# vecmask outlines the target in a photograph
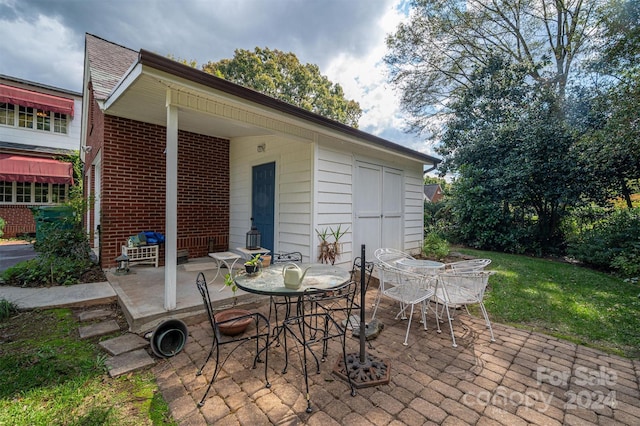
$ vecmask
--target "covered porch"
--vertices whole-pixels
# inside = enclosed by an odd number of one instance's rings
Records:
[[[195,285],[197,274],[202,271],[210,283],[212,303],[215,311],[233,306],[234,300],[233,292],[228,288],[219,291],[224,285],[224,276],[228,271],[223,268],[215,279],[217,267],[215,261],[208,257],[191,259],[187,263],[176,266],[176,307],[172,310],[165,310],[164,288],[166,268],[143,265],[132,266],[129,273],[125,275],[117,275],[114,268],[106,271],[107,279],[117,294],[120,306],[129,324],[131,332],[141,334],[154,330],[161,323],[170,319],[179,319],[189,325],[200,322],[206,319],[202,299]],[[237,300],[237,305],[257,307],[269,302],[267,297],[254,295],[238,290],[236,294]]]

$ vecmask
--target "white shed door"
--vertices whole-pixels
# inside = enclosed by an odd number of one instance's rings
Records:
[[[386,247],[402,249],[402,202],[403,196],[401,171],[378,165],[357,161],[356,166],[355,194],[354,257],[359,256],[361,243],[366,245],[367,258],[371,259],[375,250],[381,247]]]

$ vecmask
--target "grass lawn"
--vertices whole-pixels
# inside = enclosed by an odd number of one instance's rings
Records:
[[[574,342],[632,358],[640,358],[640,285],[628,283],[611,275],[568,263],[530,257],[465,249],[455,249],[460,252],[482,258],[493,259],[489,268],[498,272],[489,279],[489,287],[485,297],[485,304],[492,321],[538,331]]]
[[[0,320],[0,425],[176,425],[170,418],[168,407],[158,391],[153,374],[148,371],[133,373],[113,379],[108,376],[104,366],[105,354],[94,342],[78,339],[78,323],[69,309],[55,309],[42,311],[28,311]]]

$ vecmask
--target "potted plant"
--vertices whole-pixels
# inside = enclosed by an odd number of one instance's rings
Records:
[[[262,265],[261,254],[256,254],[255,256],[245,262],[244,264],[247,274],[253,274],[257,273]]]
[[[235,321],[228,321],[234,318],[244,316],[250,314],[250,311],[242,309],[235,308],[237,301],[236,293],[237,289],[237,286],[230,273],[227,273],[224,278],[224,284],[231,289],[234,295],[233,308],[222,311],[215,314],[215,318],[221,333],[228,336],[234,336],[243,333],[253,320],[253,318],[249,317],[242,318]]]
[[[341,247],[342,243],[339,242],[340,238],[350,229],[348,228],[342,232],[340,224],[335,231],[331,226],[328,231],[326,228],[321,231],[315,230],[320,240],[318,260],[322,263],[331,264],[333,265],[341,253]],[[333,242],[329,241],[329,236],[333,237]]]

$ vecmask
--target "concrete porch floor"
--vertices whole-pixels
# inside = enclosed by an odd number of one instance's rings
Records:
[[[130,267],[130,272],[125,275],[116,275],[114,269],[106,271],[107,279],[117,294],[120,305],[129,324],[131,332],[141,334],[154,330],[161,323],[169,319],[179,319],[190,325],[206,319],[201,296],[198,291],[195,284],[198,273],[203,272],[209,284],[212,302],[215,310],[233,306],[234,293],[228,288],[219,291],[224,285],[224,276],[228,271],[224,267],[213,282],[217,268],[213,258],[202,258],[190,259],[188,263],[177,265],[176,300],[176,310],[167,311],[164,307],[164,290],[165,270],[162,266],[157,268],[145,265],[134,265]],[[250,294],[239,290],[236,292],[237,306],[258,306],[264,303],[268,304],[268,297]]]

